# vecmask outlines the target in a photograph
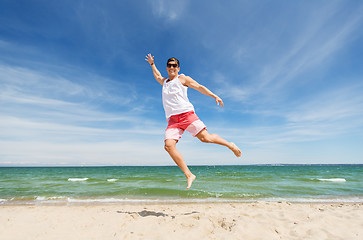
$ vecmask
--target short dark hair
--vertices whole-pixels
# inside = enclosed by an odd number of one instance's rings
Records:
[[[171,57],[173,58],[169,58],[167,61],[167,64],[172,61],[175,61],[177,64],[179,68],[180,66],[179,60],[174,57]]]

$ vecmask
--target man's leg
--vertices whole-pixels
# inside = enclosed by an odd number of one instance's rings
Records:
[[[196,176],[191,173],[182,156],[178,150],[177,151],[176,146],[177,140],[173,139],[166,139],[165,142],[165,149],[169,154],[174,161],[184,173],[187,178],[187,184],[188,184],[187,188],[188,190],[191,186],[193,181],[195,180]]]
[[[213,143],[225,146],[232,150],[237,157],[240,157],[242,153],[241,153],[240,149],[232,142],[229,142],[225,140],[216,134],[209,134],[207,130],[205,128],[196,135],[200,141],[207,143]]]

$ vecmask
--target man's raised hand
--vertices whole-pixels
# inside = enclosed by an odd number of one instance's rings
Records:
[[[216,96],[215,100],[216,100],[217,105],[221,106],[222,107],[223,107],[223,103],[222,99],[217,96]]]
[[[150,65],[153,65],[154,63],[154,55],[153,57],[150,53],[146,56],[145,60],[149,62]]]

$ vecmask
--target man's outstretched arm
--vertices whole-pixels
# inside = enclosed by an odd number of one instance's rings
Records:
[[[181,75],[180,78],[181,81],[183,85],[187,86],[196,90],[203,94],[214,98],[217,104],[223,107],[223,102],[221,98],[220,98],[206,87],[200,84],[189,76],[185,76]]]
[[[152,68],[153,72],[153,74],[156,80],[162,85],[163,85],[163,83],[166,78],[162,77],[161,73],[159,71],[156,67],[155,63],[154,62],[154,56],[153,56],[150,54],[147,55],[145,60],[149,63]]]

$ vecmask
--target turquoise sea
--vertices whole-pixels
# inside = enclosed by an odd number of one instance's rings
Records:
[[[0,167],[0,205],[25,204],[35,205],[54,204],[110,204],[151,202],[199,202],[238,201],[242,202],[259,201],[321,202],[363,202],[363,165],[264,165],[262,166],[190,166],[191,170],[197,177],[190,190],[186,190],[186,179],[180,169],[176,166],[132,167],[123,166],[115,167]]]

